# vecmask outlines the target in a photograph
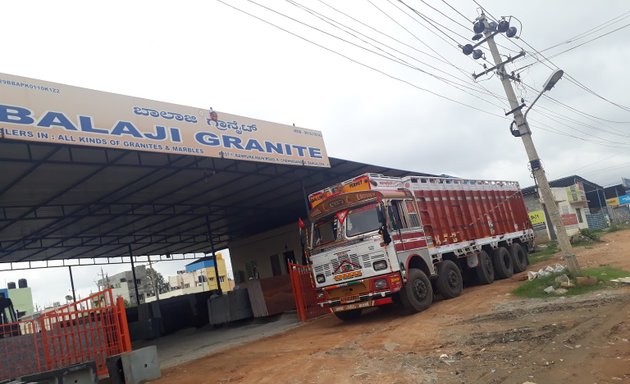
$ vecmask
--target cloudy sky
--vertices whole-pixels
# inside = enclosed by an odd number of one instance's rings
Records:
[[[507,57],[524,50],[527,54],[507,67],[521,77],[515,93],[529,105],[554,69],[561,68],[567,74],[547,96],[540,99],[528,115],[535,143],[550,180],[576,173],[603,186],[619,183],[621,176],[630,177],[630,99],[627,95],[630,30],[630,4],[626,1],[585,1],[411,0],[283,1],[277,0],[173,1],[24,1],[4,3],[0,32],[6,38],[0,72],[201,108],[213,107],[217,111],[321,130],[330,156],[403,169],[472,178],[519,180],[522,187],[532,185],[522,141],[509,135],[508,103],[497,75],[482,76],[475,83],[470,75],[492,65],[492,58],[484,45],[485,60],[464,56],[458,46],[471,42],[473,21],[484,7],[491,18],[507,16],[518,30],[518,40],[498,35],[499,50]],[[98,272],[83,268],[76,278],[78,287],[89,291]],[[47,280],[52,272],[36,271],[21,274],[37,281]],[[167,275],[182,267],[178,263],[160,263],[156,267]],[[35,296],[40,305],[51,297],[40,289]],[[18,279],[15,274],[0,273],[0,283]],[[110,274],[122,267],[109,267]]]

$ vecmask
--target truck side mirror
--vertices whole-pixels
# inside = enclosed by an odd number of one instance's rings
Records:
[[[381,225],[379,229],[379,233],[382,236],[384,244],[387,245],[392,241],[391,237],[387,229],[387,222],[385,214],[384,207],[381,203],[377,207],[378,220]]]
[[[379,230],[379,232],[382,236],[384,244],[387,245],[391,243],[392,239],[387,229],[386,225],[382,225]]]

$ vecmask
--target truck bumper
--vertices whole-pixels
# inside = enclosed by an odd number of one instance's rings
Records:
[[[328,307],[334,312],[338,312],[383,305],[392,303],[392,295],[401,289],[402,284],[402,280],[399,272],[388,274],[360,280],[339,286],[335,286],[327,287],[320,291],[326,297],[318,304],[322,307]],[[375,288],[377,280],[385,280],[388,284],[379,290]]]

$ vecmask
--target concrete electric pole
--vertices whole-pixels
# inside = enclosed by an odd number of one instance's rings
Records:
[[[518,129],[518,134],[521,138],[528,157],[533,175],[538,184],[544,203],[547,209],[552,223],[556,229],[558,242],[563,256],[566,260],[570,273],[575,276],[580,274],[580,269],[569,239],[556,202],[552,192],[540,159],[538,155],[531,136],[531,132],[526,119],[527,111],[524,116],[521,111],[523,106],[519,104],[508,75],[506,71],[496,44],[494,40],[495,31],[491,29],[485,15],[481,14],[477,21],[485,26],[484,35],[496,66],[497,73],[501,81],[514,115],[514,120]],[[543,89],[534,102],[546,91],[549,91],[562,76],[562,71],[556,71],[547,81]]]

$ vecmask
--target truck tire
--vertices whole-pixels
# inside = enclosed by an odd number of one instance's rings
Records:
[[[439,293],[446,299],[454,298],[460,295],[463,289],[463,280],[461,272],[456,264],[450,260],[444,260],[439,264],[438,271],[438,277],[436,283],[436,287]]]
[[[431,282],[424,272],[422,270],[411,268],[408,273],[407,280],[400,292],[400,299],[404,309],[408,312],[420,312],[428,308],[432,304],[433,298],[433,292]]]
[[[476,268],[477,281],[482,284],[490,284],[494,281],[495,277],[495,273],[493,263],[491,257],[484,250],[480,250],[478,257],[478,264]]]
[[[502,279],[512,277],[514,272],[513,269],[513,262],[512,257],[509,251],[504,247],[499,247],[493,251],[492,258],[495,274],[496,279]]]
[[[528,263],[528,259],[527,252],[523,249],[521,245],[517,243],[511,244],[510,251],[513,262],[513,267],[514,273],[519,273],[525,271],[527,267]]]
[[[334,312],[334,315],[339,319],[343,321],[350,321],[355,320],[361,316],[362,310],[363,309],[356,309],[352,310],[338,312]]]

